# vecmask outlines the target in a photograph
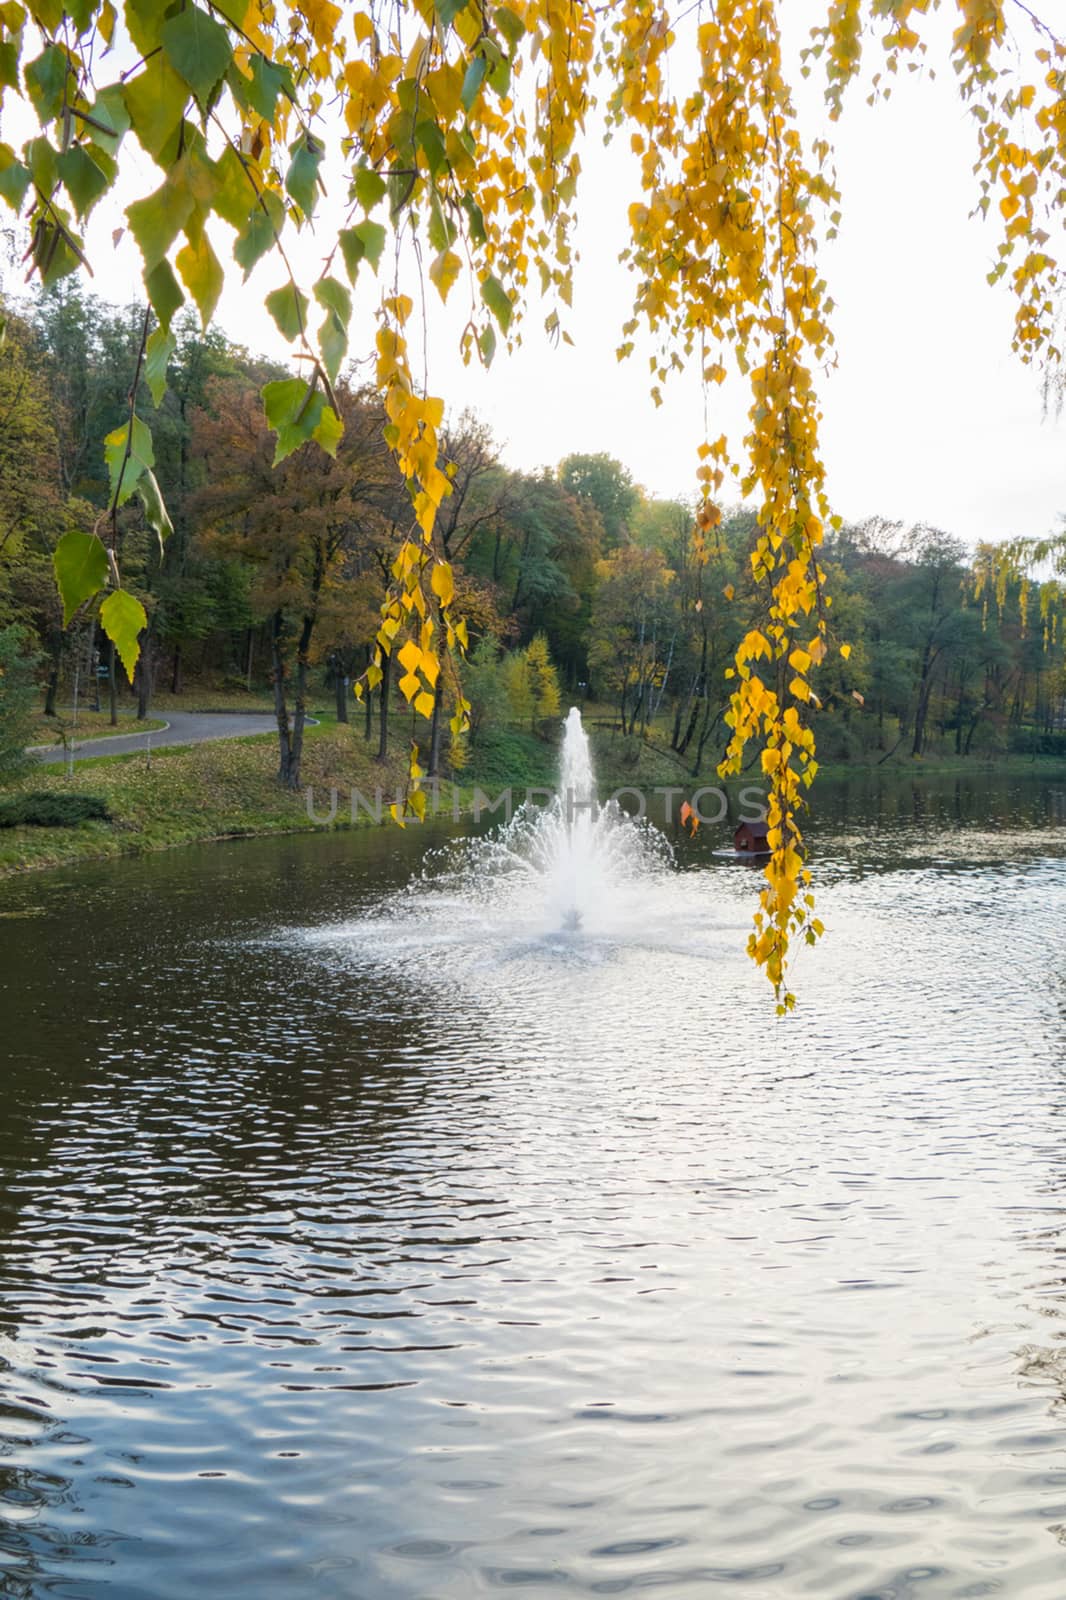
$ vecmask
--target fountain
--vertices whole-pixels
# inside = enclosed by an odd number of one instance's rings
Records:
[[[429,856],[418,893],[430,887],[476,905],[480,913],[505,912],[511,925],[532,934],[599,934],[616,928],[629,911],[638,911],[641,891],[672,868],[673,852],[667,839],[647,821],[631,818],[613,801],[599,804],[588,738],[578,708],[571,708],[564,725],[557,789],[546,805],[524,803],[510,821],[482,838],[463,840]]]

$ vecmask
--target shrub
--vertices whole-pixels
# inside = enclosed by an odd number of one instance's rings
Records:
[[[52,791],[40,791],[0,797],[0,827],[29,826],[53,827],[62,826],[73,826],[88,820],[110,820],[111,814],[104,798],[95,795],[71,794]]]

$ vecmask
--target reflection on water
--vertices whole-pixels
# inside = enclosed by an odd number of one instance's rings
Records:
[[[452,1600],[516,1588],[531,1595],[712,1594],[730,1586],[754,1600],[927,1600],[978,1595],[1060,1600],[1066,1589],[1066,1272],[1062,1248],[1066,1193],[1066,827],[1047,785],[824,786],[815,835],[829,938],[797,967],[801,1014],[780,1025],[742,951],[757,876],[712,856],[720,837],[678,842],[678,869],[651,872],[597,920],[574,930],[537,917],[520,893],[473,894],[442,860],[419,877],[421,841],[413,831],[248,843],[16,881],[0,892],[3,1081],[0,1147],[0,1594],[71,1599],[324,1595],[359,1600]]]

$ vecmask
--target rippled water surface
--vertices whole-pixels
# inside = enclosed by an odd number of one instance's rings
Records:
[[[7,883],[0,896],[0,1594],[84,1600],[342,1597],[346,1600],[460,1600],[514,1589],[532,1596],[740,1594],[753,1600],[930,1600],[983,1596],[1059,1600],[1066,1594],[1066,787],[1033,779],[823,787],[814,838],[828,938],[798,962],[799,1015],[781,1024],[742,952],[758,876],[712,854],[722,836],[678,843],[678,863],[596,905],[578,929],[557,926],[522,890],[479,894],[447,871],[415,884],[425,839],[393,831],[218,846]]]

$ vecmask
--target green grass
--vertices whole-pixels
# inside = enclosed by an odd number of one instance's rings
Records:
[[[337,816],[341,826],[347,816],[347,790],[357,788],[370,795],[378,785],[391,794],[403,786],[406,759],[405,746],[397,739],[397,754],[383,767],[370,757],[359,730],[324,725],[306,730],[301,790],[294,794],[277,785],[277,745],[273,735],[210,742],[190,747],[164,748],[152,754],[150,765],[144,753],[115,757],[93,757],[76,763],[69,778],[63,768],[41,768],[6,792],[11,796],[31,791],[99,795],[111,811],[112,821],[88,821],[66,828],[11,827],[0,830],[0,875],[37,868],[145,852],[216,838],[313,830],[316,826],[307,815],[305,789],[313,786],[322,812],[328,809],[329,790],[336,786],[344,796]]]
[[[112,726],[107,710],[97,712],[79,707],[76,726],[69,708],[55,717],[46,717],[42,712],[34,716],[32,742],[36,745],[52,747],[61,743],[60,734],[64,731],[71,742],[78,744],[100,738],[117,737],[157,730],[165,727],[165,717],[157,716],[139,722],[129,714],[120,715],[118,726]]]

